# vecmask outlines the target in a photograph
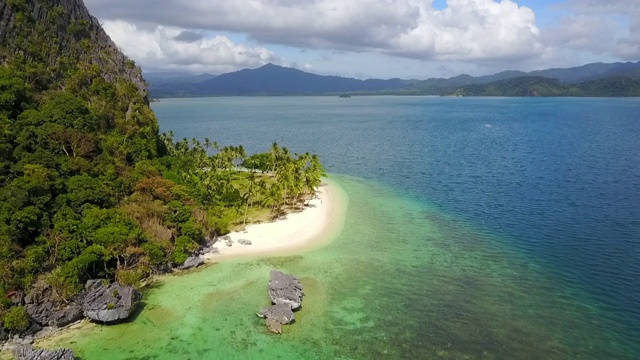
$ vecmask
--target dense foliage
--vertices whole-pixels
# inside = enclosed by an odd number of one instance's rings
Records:
[[[105,75],[85,54],[95,50],[83,37],[83,24],[75,24],[77,40],[64,49],[49,45],[45,38],[23,39],[25,50],[7,58],[0,68],[0,301],[0,321],[7,330],[21,330],[25,325],[24,308],[11,306],[8,296],[18,290],[28,290],[36,281],[48,284],[61,301],[76,295],[86,280],[97,277],[115,279],[126,284],[135,284],[162,266],[180,264],[211,235],[225,233],[253,218],[257,220],[301,207],[314,195],[324,173],[316,155],[293,155],[275,143],[269,152],[248,159],[261,159],[260,164],[245,164],[257,171],[236,168],[248,157],[242,147],[220,147],[206,138],[202,144],[196,140],[174,142],[171,134],[159,134],[156,119],[140,89],[116,72]],[[21,21],[33,21],[27,12],[19,12]],[[23,2],[14,1],[17,7],[26,6]],[[3,48],[3,54],[11,53],[13,49]]]
[[[602,79],[587,81],[576,84],[567,84],[563,83],[558,80],[541,77],[518,77],[516,78],[502,80],[485,84],[470,85],[458,88],[448,94],[464,96],[576,96],[581,97],[585,96],[602,97],[619,97],[640,96],[640,79],[628,77],[613,77]]]

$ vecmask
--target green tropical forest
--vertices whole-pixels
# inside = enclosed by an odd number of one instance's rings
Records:
[[[24,308],[12,305],[9,295],[42,284],[50,286],[59,302],[66,302],[79,292],[87,280],[98,278],[116,280],[125,285],[133,285],[166,267],[180,265],[209,238],[237,229],[252,221],[263,221],[300,208],[313,196],[325,173],[316,155],[292,153],[275,143],[265,153],[248,156],[242,146],[221,146],[209,140],[183,139],[175,142],[171,134],[160,134],[156,119],[148,104],[148,99],[139,68],[120,53],[96,23],[72,16],[61,6],[54,7],[46,2],[11,0],[7,4],[15,14],[15,25],[6,35],[0,51],[0,159],[0,325],[11,331],[24,330],[29,324]],[[45,19],[34,18],[34,6],[44,8]]]

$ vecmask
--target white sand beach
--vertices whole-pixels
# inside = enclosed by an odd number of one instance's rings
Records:
[[[310,201],[309,206],[302,211],[288,214],[284,218],[272,222],[249,225],[244,231],[239,231],[228,234],[232,242],[232,246],[227,246],[225,240],[221,239],[214,245],[219,251],[212,253],[205,254],[206,262],[215,262],[226,259],[248,256],[279,255],[286,255],[296,251],[304,250],[320,246],[332,240],[339,232],[344,221],[344,212],[346,208],[345,196],[337,185],[328,182],[324,182],[318,190],[318,197]],[[238,242],[242,239],[250,240],[252,245],[243,245]]]

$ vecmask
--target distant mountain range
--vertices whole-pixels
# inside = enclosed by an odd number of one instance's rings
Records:
[[[399,89],[410,82],[401,79],[380,80],[376,79],[364,80],[334,76],[322,76],[301,71],[296,69],[268,64],[256,69],[246,69],[230,73],[223,74],[200,81],[196,81],[196,77],[187,78],[179,77],[177,81],[167,78],[157,82],[152,79],[148,79],[150,92],[152,97],[186,96],[258,95],[314,95],[344,92],[366,92]]]
[[[528,72],[514,71],[505,71],[492,75],[477,77],[464,74],[450,78],[433,78],[425,80],[379,79],[361,80],[335,76],[323,76],[304,72],[300,70],[268,64],[256,69],[246,69],[216,76],[209,74],[194,75],[183,73],[153,73],[145,74],[151,97],[271,95],[325,95],[347,93],[355,95],[372,95],[379,94],[402,95],[514,96],[640,96],[640,61],[623,63],[596,63],[565,69],[558,68]]]

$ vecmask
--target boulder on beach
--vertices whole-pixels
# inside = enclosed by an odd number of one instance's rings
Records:
[[[53,313],[50,318],[48,325],[58,327],[64,327],[80,320],[83,318],[83,311],[81,307],[74,303],[72,303],[64,308]]]
[[[81,305],[84,315],[94,321],[105,323],[114,323],[128,318],[135,310],[142,296],[138,290],[130,286],[124,286],[117,283],[108,284],[103,280],[91,280],[86,283],[84,291],[79,294],[76,301]]]
[[[205,260],[202,256],[190,256],[179,268],[182,270],[188,270],[186,269],[196,268],[204,264]]]
[[[239,239],[238,242],[239,244],[244,245],[252,245],[252,244],[251,240],[245,239]]]
[[[74,360],[75,358],[73,351],[69,349],[58,349],[54,350],[36,349],[29,345],[17,347],[13,350],[13,354],[16,360]]]

